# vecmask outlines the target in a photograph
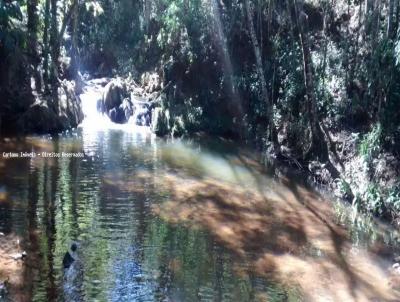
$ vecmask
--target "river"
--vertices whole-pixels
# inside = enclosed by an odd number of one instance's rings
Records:
[[[116,125],[94,114],[96,91],[89,91],[82,97],[87,118],[79,128],[58,136],[36,136],[3,140],[0,144],[1,152],[34,152],[38,154],[83,153],[84,157],[72,156],[0,157],[0,230],[3,244],[10,242],[13,247],[2,246],[2,252],[18,249],[27,251],[27,258],[10,268],[10,260],[4,253],[0,258],[0,278],[19,271],[19,284],[12,293],[17,301],[187,301],[400,301],[400,293],[394,290],[389,270],[398,251],[398,233],[389,227],[355,215],[349,208],[306,187],[293,177],[289,177],[263,165],[259,154],[229,141],[200,137],[187,140],[167,140],[154,137],[146,127],[139,127],[132,124]],[[74,285],[77,295],[73,299],[67,295],[62,262],[64,255],[73,242],[77,242],[80,265],[79,277]]]

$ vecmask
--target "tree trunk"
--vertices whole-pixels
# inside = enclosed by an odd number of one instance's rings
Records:
[[[38,47],[37,38],[38,16],[37,12],[38,0],[27,0],[27,14],[28,44],[28,53],[32,67],[30,72],[33,77],[35,84],[35,89],[40,92],[41,88],[41,83],[40,74],[38,68],[40,62],[40,58],[38,54],[37,47]]]
[[[257,72],[261,85],[261,95],[262,99],[267,103],[267,110],[269,134],[269,138],[274,144],[276,141],[276,137],[275,128],[273,122],[273,105],[271,99],[269,98],[264,73],[263,67],[262,56],[259,45],[257,37],[255,31],[253,20],[253,9],[249,0],[245,0],[245,5],[248,23],[249,31],[254,53],[256,61],[256,68]]]
[[[309,155],[320,156],[322,160],[328,160],[328,151],[319,123],[317,104],[317,102],[314,91],[312,58],[309,44],[308,29],[308,17],[304,12],[301,4],[294,0],[294,8],[296,19],[296,23],[298,30],[300,44],[302,52],[303,66],[304,82],[306,93],[306,99],[311,129],[311,145],[305,157]]]
[[[394,36],[397,33],[400,20],[400,3],[399,1],[395,1],[394,14],[393,30],[392,31]]]
[[[57,115],[59,112],[59,106],[58,93],[59,83],[58,79],[59,73],[59,58],[60,50],[58,38],[58,20],[57,16],[58,6],[57,8],[58,0],[51,0],[51,12],[50,35],[50,46],[51,53],[50,76],[50,91],[52,98],[52,103],[49,104]]]
[[[374,5],[374,0],[366,0],[365,2],[364,21],[364,32],[365,36],[368,36],[371,30],[371,26],[373,18],[371,11],[373,11]]]
[[[54,93],[54,89],[56,89],[58,76],[58,72],[59,62],[58,64],[59,56],[59,47],[58,38],[57,5],[58,0],[51,0],[51,21],[50,34],[51,56],[50,78],[50,82],[52,86],[52,90]]]
[[[393,26],[394,8],[394,0],[389,0],[388,20],[387,23],[387,37],[388,39],[392,39],[393,37]]]
[[[50,14],[50,0],[46,0],[45,4],[44,21],[43,43],[43,47],[44,47],[43,51],[43,55],[44,59],[43,63],[44,79],[45,91],[47,91],[47,87],[49,80],[49,72],[48,68],[49,60],[50,47],[49,42],[49,34]]]
[[[71,68],[72,78],[76,78],[79,68],[79,60],[77,42],[78,23],[79,13],[79,3],[78,3],[72,7],[73,11],[72,15],[72,19],[71,48]]]

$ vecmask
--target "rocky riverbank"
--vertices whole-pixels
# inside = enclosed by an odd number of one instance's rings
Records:
[[[34,91],[26,92],[26,95],[20,95],[18,98],[6,97],[2,103],[0,112],[1,128],[0,134],[29,134],[33,133],[38,134],[57,133],[75,127],[83,120],[83,116],[81,102],[79,97],[80,89],[80,85],[75,81],[71,81],[63,80],[57,90],[57,95],[51,95],[39,94]]]
[[[300,167],[310,175],[310,179],[313,183],[324,186],[327,191],[331,192],[336,196],[349,202],[353,207],[355,211],[361,211],[369,213],[374,216],[383,218],[398,227],[400,226],[400,218],[399,214],[400,206],[400,160],[396,154],[380,147],[378,142],[370,141],[374,135],[373,131],[363,135],[359,133],[346,131],[332,131],[328,133],[331,139],[331,145],[329,155],[329,163],[314,160],[307,163]]]

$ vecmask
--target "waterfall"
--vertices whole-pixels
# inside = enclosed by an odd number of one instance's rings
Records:
[[[102,98],[104,88],[101,84],[103,80],[92,80],[87,82],[83,92],[80,96],[84,118],[80,126],[81,128],[98,130],[105,129],[119,129],[133,131],[131,130],[140,131],[150,131],[148,126],[150,122],[151,112],[146,98],[132,94],[130,96],[130,101],[134,110],[127,123],[123,124],[119,124],[112,122],[108,116],[99,110],[99,103]]]
[[[84,118],[81,124],[81,127],[88,128],[109,128],[113,124],[107,116],[98,111],[98,103],[102,96],[101,90],[96,86],[88,85],[90,86],[85,87],[85,91],[80,95],[82,106],[82,110],[84,114]]]

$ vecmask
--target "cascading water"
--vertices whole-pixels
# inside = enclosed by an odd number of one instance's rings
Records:
[[[88,81],[83,93],[80,96],[82,104],[82,110],[84,114],[84,119],[80,125],[81,128],[90,129],[114,129],[142,131],[148,131],[149,129],[151,114],[148,102],[147,103],[146,98],[132,94],[130,97],[130,102],[132,103],[133,113],[130,117],[127,123],[123,124],[115,123],[111,121],[110,117],[103,113],[99,109],[99,103],[102,98],[104,87],[101,86],[102,80],[92,80]]]
[[[130,119],[128,123],[141,126],[148,126],[150,123],[150,112],[149,105],[145,98],[135,95],[132,92],[131,97],[131,101],[133,105],[134,108],[134,112]]]

